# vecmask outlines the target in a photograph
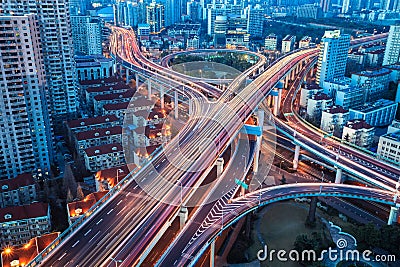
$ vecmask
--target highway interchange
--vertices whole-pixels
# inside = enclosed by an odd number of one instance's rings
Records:
[[[150,163],[142,167],[135,176],[134,180],[122,185],[122,190],[116,194],[97,211],[80,227],[45,258],[39,260],[43,266],[115,266],[115,261],[123,261],[117,266],[135,266],[144,261],[147,252],[157,239],[160,232],[171,223],[179,210],[181,202],[185,203],[194,193],[193,189],[199,186],[221,153],[236,139],[237,133],[277,83],[298,64],[306,65],[316,57],[318,50],[314,48],[302,50],[285,56],[271,65],[249,85],[244,88],[239,86],[247,78],[248,72],[236,78],[224,93],[212,87],[206,88],[156,64],[150,63],[141,54],[132,31],[121,28],[114,28],[114,34],[112,38],[113,50],[121,60],[130,64],[131,69],[152,74],[154,79],[162,79],[172,83],[179,83],[184,87],[194,87],[191,89],[183,90],[193,101],[195,107],[188,122],[176,138],[163,147],[163,151],[156,155]],[[379,172],[380,165],[373,158],[352,152],[353,157],[362,158],[363,162],[377,166],[377,170],[371,170],[353,160],[349,160],[342,157],[336,161],[337,152],[327,152],[327,147],[312,143],[311,149],[319,149],[335,160],[338,167],[343,162],[361,176],[367,176],[375,180],[375,184],[389,191],[385,191],[338,185],[324,185],[322,189],[326,192],[359,194],[371,198],[390,202],[394,195],[390,191],[395,191],[396,181],[387,173]],[[263,189],[259,201],[288,195],[292,196],[298,193],[318,193],[321,185],[300,184],[295,187],[280,187],[273,191]],[[203,241],[192,244],[191,255],[197,257],[198,253],[210,239],[210,235],[202,235]],[[211,102],[200,93],[206,91],[219,97],[219,101]],[[310,143],[310,138],[299,133],[295,136],[299,142]],[[247,204],[238,207],[236,214],[243,213],[252,207]],[[231,178],[230,185],[221,193],[228,193],[236,186]],[[293,130],[283,123],[281,128],[285,128],[288,135],[293,136]],[[231,222],[235,220],[234,214],[230,213],[225,222]],[[184,260],[182,264],[186,264],[190,257]],[[395,170],[390,170],[394,175],[398,175]],[[247,198],[252,199],[251,193]]]

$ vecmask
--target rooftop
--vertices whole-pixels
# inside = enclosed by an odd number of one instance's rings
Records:
[[[85,213],[96,203],[105,195],[109,192],[107,191],[101,191],[97,192],[91,193],[90,194],[86,196],[83,200],[76,201],[69,203],[68,202],[69,217],[73,217],[81,215]]]
[[[348,113],[349,111],[340,106],[336,105],[337,106],[333,106],[323,111],[324,112],[326,112],[332,114],[344,113]]]
[[[158,108],[154,108],[150,111],[145,110],[141,110],[134,112],[134,114],[137,117],[144,117],[142,118],[153,120],[151,119],[166,118],[167,114],[166,110],[164,109]]]
[[[324,100],[332,100],[327,94],[320,92],[317,93],[312,95],[310,99],[317,100],[317,101]]]
[[[96,146],[85,149],[85,152],[87,155],[89,157],[107,154],[116,152],[120,152],[123,151],[123,148],[121,144],[117,143],[111,143],[113,144],[109,144],[98,146]]]
[[[400,71],[400,63],[396,64],[390,65],[385,66],[385,68],[392,70]]]
[[[104,123],[113,122],[117,122],[118,120],[118,118],[114,115],[108,115],[104,116],[99,116],[91,118],[79,119],[74,120],[70,121],[67,122],[68,127],[73,129],[74,128],[85,126],[96,125]]]
[[[99,85],[112,83],[116,83],[120,81],[122,81],[121,80],[114,76],[112,76],[110,77],[101,79],[87,80],[79,81],[80,85],[90,86],[91,85]]]
[[[152,146],[137,148],[136,151],[135,151],[138,156],[142,156],[147,157],[147,156],[152,154],[160,145],[152,145]]]
[[[380,108],[382,108],[397,104],[393,101],[385,99],[380,99],[374,102],[366,103],[361,107],[359,108],[353,108],[355,109],[350,108],[350,110],[356,111],[364,113],[373,112]]]
[[[393,140],[394,141],[400,142],[400,131],[395,131],[397,132],[389,133],[388,133],[384,135],[382,135],[382,137]]]
[[[358,73],[352,74],[355,75],[368,77],[372,77],[388,75],[391,73],[391,70],[384,68],[380,68],[378,69],[368,70],[362,71]]]
[[[20,264],[19,266],[24,266],[33,259],[59,236],[60,232],[52,232],[54,233],[47,234],[31,239],[28,243],[21,247],[12,248],[12,253],[3,257],[3,267],[12,267],[11,262],[18,260]]]
[[[364,129],[368,129],[375,128],[369,124],[365,121],[364,120],[360,120],[356,119],[357,120],[350,120],[347,122],[345,127],[346,127],[357,130]]]
[[[95,92],[100,92],[117,90],[126,89],[126,90],[131,89],[129,86],[122,82],[118,82],[118,83],[110,85],[103,85],[95,87],[90,87],[85,90],[90,93]]]
[[[296,37],[293,35],[286,35],[283,39],[282,41],[290,41],[294,38]]]
[[[155,138],[158,134],[162,132],[164,125],[165,124],[160,123],[158,124],[152,125],[139,127],[133,130],[138,134],[143,134],[148,137],[151,138]]]
[[[138,167],[134,164],[132,163],[128,165],[124,165],[103,170],[98,171],[95,175],[96,179],[101,181],[106,180],[111,187],[112,187],[127,176],[131,171],[132,170],[136,169]],[[117,179],[117,171],[118,173],[118,182]]]
[[[36,202],[28,205],[8,207],[0,209],[0,223],[9,222],[27,219],[32,218],[42,217],[46,217],[48,213],[48,204],[46,203]]]
[[[18,188],[30,185],[34,185],[35,183],[33,176],[29,173],[24,173],[19,175],[14,178],[10,179],[0,180],[0,192],[5,192],[18,189]]]
[[[132,98],[136,91],[137,90],[132,89],[128,89],[124,92],[120,93],[115,93],[99,95],[94,96],[94,99],[97,101],[110,100],[119,99]]]
[[[108,136],[122,134],[122,127],[120,126],[113,126],[115,127],[102,128],[86,131],[80,132],[76,134],[76,138],[78,141],[91,139],[100,138],[106,136]]]

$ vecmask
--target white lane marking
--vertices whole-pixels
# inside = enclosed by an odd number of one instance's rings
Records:
[[[133,188],[135,189],[139,186],[137,185]]]
[[[167,159],[165,158],[160,162],[162,163]]]
[[[113,207],[108,213],[107,211],[107,215],[108,215],[113,211]]]
[[[177,147],[175,147],[173,151],[176,151],[177,149]]]
[[[128,196],[132,193],[130,192],[126,195]]]
[[[91,229],[90,229],[83,235],[85,236],[93,230]]]
[[[75,242],[72,246],[73,249],[80,241],[81,240],[79,240]]]
[[[101,219],[95,224],[97,225],[103,221],[103,219]]]
[[[154,172],[152,171],[150,171],[149,174],[150,175]]]
[[[117,207],[122,201],[121,199],[117,204]]]
[[[65,252],[59,259],[58,257],[58,261],[59,261],[68,253]]]
[[[126,208],[124,207],[116,214],[118,215]]]
[[[96,233],[89,241],[90,243],[100,232],[100,231]]]
[[[161,165],[159,163],[155,168],[157,168]]]

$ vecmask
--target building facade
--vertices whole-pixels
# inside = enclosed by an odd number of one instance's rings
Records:
[[[374,140],[375,131],[374,127],[362,120],[349,120],[343,129],[342,139],[345,141],[360,147],[369,148],[370,148]]]
[[[49,172],[53,157],[52,148],[52,135],[51,118],[48,103],[50,94],[46,83],[45,70],[41,48],[44,44],[40,43],[40,35],[37,17],[33,15],[16,16],[0,16],[0,88],[2,96],[0,100],[0,141],[1,145],[0,154],[0,178],[16,177],[20,173],[31,172],[39,169]]]
[[[33,177],[30,173],[19,174],[16,178],[0,180],[0,208],[29,204],[37,200],[36,184]]]
[[[41,46],[48,89],[49,89],[49,101],[53,117],[57,121],[66,117],[75,115],[77,111],[77,96],[76,79],[74,76],[75,70],[75,66],[73,58],[73,45],[71,35],[69,9],[68,1],[62,0],[55,1],[51,0],[34,1],[28,0],[10,0],[2,4],[3,13],[1,16],[12,13],[15,16],[29,14],[33,14],[37,15],[38,23],[36,28],[40,30],[40,34]]]
[[[386,47],[383,61],[383,65],[389,65],[396,64],[400,62],[400,25],[392,25],[390,27],[388,39],[386,45]]]
[[[12,207],[8,207],[0,209],[0,230],[2,234],[0,237],[2,248],[8,245],[15,246],[19,246],[24,244],[34,237],[49,233],[51,229],[50,206],[44,203],[38,202],[28,205]]]
[[[282,45],[281,52],[283,53],[287,53],[293,51],[295,47],[296,37],[297,36],[292,35],[288,35],[284,37],[282,41]]]
[[[102,40],[101,40],[103,24],[99,17],[95,17],[90,15],[78,15],[76,16],[71,16],[71,28],[72,36],[74,47],[74,51],[77,55],[79,53],[87,55],[102,55]]]
[[[374,102],[367,103],[363,106],[359,108],[355,109],[350,108],[350,119],[360,119],[365,120],[369,124],[375,127],[383,126],[387,126],[394,120],[397,110],[398,104],[393,101],[384,99],[380,99]]]
[[[317,82],[321,87],[324,87],[324,82],[339,78],[343,78],[345,73],[348,54],[350,42],[350,36],[347,34],[342,34],[339,29],[332,31],[325,31],[322,41],[320,45],[320,49],[317,66],[317,72],[316,76]]]
[[[323,111],[322,112],[321,122],[320,129],[328,133],[332,133],[335,136],[340,138],[342,135],[343,129],[347,122],[349,118],[349,111],[344,109],[340,106],[333,106]]]

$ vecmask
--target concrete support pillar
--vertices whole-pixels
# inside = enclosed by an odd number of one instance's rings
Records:
[[[280,106],[282,101],[282,88],[278,88],[278,112],[280,110]]]
[[[223,171],[224,163],[224,159],[222,158],[218,158],[215,164],[216,165],[217,173],[217,178],[220,177]]]
[[[243,186],[240,186],[241,190],[240,196],[244,196],[245,194],[245,190]]]
[[[273,98],[274,105],[273,110],[274,117],[275,116],[277,116],[279,111],[279,97],[278,95],[274,95]]]
[[[297,170],[298,166],[300,151],[300,147],[301,146],[297,145],[295,147],[295,152],[293,162],[293,169],[296,170]]]
[[[253,172],[256,173],[258,172],[259,162],[259,158],[261,146],[262,140],[262,134],[261,136],[257,136],[256,144],[256,148],[255,152],[254,157]]]
[[[258,108],[257,112],[258,122],[259,126],[263,127],[265,114],[263,109],[259,108]]]
[[[289,75],[288,73],[285,77],[285,81],[284,82],[285,86],[288,86],[289,82]]]
[[[398,213],[399,209],[398,207],[394,207],[392,206],[390,210],[389,218],[388,219],[388,223],[386,224],[391,225],[397,223]]]
[[[336,170],[336,172],[335,183],[340,184],[343,182],[342,179],[342,169],[341,169],[337,167]]]
[[[147,86],[148,88],[148,99],[150,100],[151,99],[152,91],[151,85],[151,81],[149,78]]]
[[[187,207],[181,206],[180,213],[179,211],[180,223],[180,230],[182,230],[184,226],[187,221],[188,217],[188,211]]]
[[[135,80],[136,88],[137,90],[139,86],[139,76],[136,72],[135,76]]]
[[[165,103],[163,102],[165,102],[164,95],[164,88],[162,85],[160,88],[160,98],[161,108],[163,109],[165,107]]]
[[[123,68],[121,63],[119,66],[119,75],[122,76]]]
[[[213,240],[211,244],[210,251],[210,267],[215,267],[215,240]]]
[[[294,68],[290,73],[290,79],[293,81],[295,78],[295,73],[296,75],[295,71],[296,72]]]
[[[130,81],[129,76],[129,69],[126,69],[126,84],[129,84],[129,79]]]
[[[174,95],[174,118],[177,119],[179,118],[179,113],[178,115],[179,109],[178,96],[178,92],[179,91],[175,90]]]

